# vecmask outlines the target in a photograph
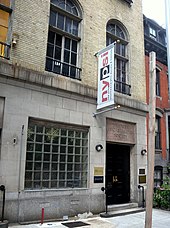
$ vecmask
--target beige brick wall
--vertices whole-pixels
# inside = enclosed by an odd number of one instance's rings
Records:
[[[40,71],[44,71],[46,51],[47,44],[48,26],[49,15],[50,5],[50,0],[25,0],[23,1],[19,0],[15,0],[13,25],[12,32],[13,34],[17,34],[19,37],[16,47],[12,48],[11,57],[12,63],[27,67],[31,69]]]
[[[107,22],[111,19],[116,19],[123,23],[127,29],[129,34],[130,41],[128,46],[129,52],[129,77],[130,83],[132,87],[132,97],[141,101],[145,101],[145,86],[144,63],[144,55],[143,32],[143,20],[141,0],[134,1],[133,6],[129,8],[127,4],[120,0],[94,1],[92,5],[90,0],[87,0],[85,5],[83,0],[81,0],[84,10],[84,33],[83,58],[83,62],[82,66],[83,70],[83,82],[89,84],[97,86],[97,61],[94,55],[97,51],[105,47],[106,43],[106,26]]]
[[[82,37],[80,55],[82,71],[82,83],[89,86],[97,87],[97,60],[94,54],[99,50],[105,47],[106,43],[106,25],[109,19],[116,19],[123,23],[127,29],[129,34],[130,40],[128,47],[129,49],[129,82],[131,85],[132,98],[145,102],[145,86],[144,63],[143,29],[143,19],[141,1],[139,0],[135,0],[131,7],[126,3],[121,0],[102,0],[104,1],[96,0],[93,1],[89,0],[80,0],[80,3],[83,9],[82,31]],[[11,61],[16,64],[27,67],[34,70],[43,71],[44,72],[48,30],[48,24],[50,5],[50,0],[28,0],[26,1],[16,0],[15,5],[13,25],[12,31],[19,35],[19,41],[15,48],[12,48],[11,55]],[[67,77],[66,80],[70,80]]]

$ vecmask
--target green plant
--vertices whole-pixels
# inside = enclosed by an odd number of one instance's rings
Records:
[[[153,196],[153,206],[156,207],[163,209],[170,209],[170,178],[168,177],[166,177],[163,181],[163,183],[161,187],[156,188]]]

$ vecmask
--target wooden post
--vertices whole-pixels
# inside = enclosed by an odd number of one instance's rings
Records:
[[[146,209],[145,224],[145,228],[151,228],[152,226],[152,216],[153,198],[154,178],[154,170],[155,150],[155,118],[156,98],[155,90],[156,84],[156,56],[155,52],[151,52],[149,55],[150,66],[149,69],[150,69],[149,76],[149,129],[148,134],[149,138],[148,143],[148,151],[147,156],[148,154],[147,161],[147,180],[146,199]]]

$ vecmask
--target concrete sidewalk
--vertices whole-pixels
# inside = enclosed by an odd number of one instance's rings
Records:
[[[82,226],[80,227],[89,228],[139,228],[144,228],[145,220],[145,212],[141,212],[139,213],[133,214],[115,217],[109,218],[102,218],[99,216],[91,218],[78,220],[76,221],[81,221],[90,225]],[[153,209],[153,220],[152,227],[155,228],[170,228],[170,211],[166,211],[155,209]],[[9,227],[14,228],[66,228],[65,224],[64,226],[63,224],[67,222],[75,222],[70,220],[69,221],[57,222],[50,222],[42,224],[34,224],[24,225],[14,224],[10,224]]]

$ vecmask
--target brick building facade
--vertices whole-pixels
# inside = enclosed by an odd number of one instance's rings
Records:
[[[156,121],[155,144],[155,174],[154,178],[155,186],[160,186],[163,182],[163,180],[169,173],[167,168],[169,163],[169,111],[170,103],[169,105],[168,82],[168,73],[167,60],[166,37],[166,30],[160,26],[154,21],[144,16],[144,28],[145,50],[145,59],[146,81],[146,90],[147,104],[149,104],[149,74],[150,76],[149,67],[149,52],[154,51],[156,54],[156,113]]]
[[[103,186],[109,188],[109,204],[133,202],[140,203],[140,192],[137,187],[139,183],[145,185],[145,181],[139,177],[146,174],[146,156],[141,156],[141,150],[146,149],[146,115],[147,111],[145,83],[144,58],[143,19],[141,1],[115,0],[104,1],[42,0],[33,1],[7,0],[0,0],[0,28],[4,35],[0,40],[0,152],[0,183],[6,187],[6,198],[5,217],[10,221],[17,222],[40,220],[41,208],[45,207],[45,219],[55,219],[67,215],[71,216],[88,211],[95,213],[105,210],[105,194],[100,190]],[[120,108],[101,113],[93,117],[96,112],[97,82],[97,52],[116,40],[121,40],[115,47],[115,103],[120,105]]]

